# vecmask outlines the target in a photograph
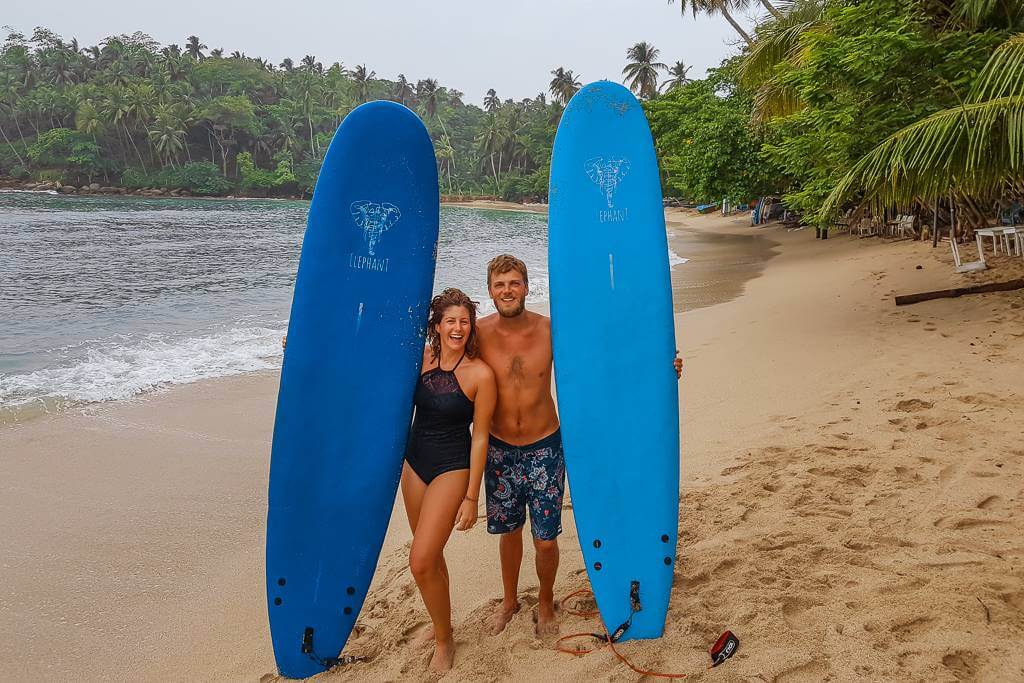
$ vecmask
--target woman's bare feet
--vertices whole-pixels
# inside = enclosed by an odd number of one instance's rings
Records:
[[[520,606],[517,601],[513,606],[507,606],[503,601],[498,603],[495,611],[487,620],[486,627],[491,635],[496,635],[504,630],[513,617],[519,610]]]
[[[434,652],[429,664],[428,670],[432,673],[444,673],[448,671],[452,668],[454,660],[455,648],[453,639],[446,641],[435,641],[435,645]]]

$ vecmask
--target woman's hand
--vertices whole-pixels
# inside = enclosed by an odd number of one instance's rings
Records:
[[[473,527],[477,521],[478,503],[467,498],[465,498],[459,508],[456,518],[455,530],[467,531]]]

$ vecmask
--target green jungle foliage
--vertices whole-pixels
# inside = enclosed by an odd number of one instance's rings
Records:
[[[739,202],[750,200],[768,193],[779,176],[778,169],[767,161],[760,134],[749,125],[751,114],[751,98],[735,84],[733,64],[727,63],[721,68],[712,71],[708,79],[689,82],[645,103],[645,108],[660,156],[666,194],[687,199],[699,203],[716,203],[725,197]]]
[[[978,204],[1024,195],[1024,0],[797,0],[775,3],[749,34],[733,21],[742,40],[739,52],[702,80],[690,80],[685,63],[662,64],[656,47],[640,42],[627,50],[623,77],[642,100],[654,133],[666,194],[697,202],[743,201],[767,194],[779,195],[810,224],[822,225],[847,208],[870,207],[873,212],[928,203],[952,193]],[[194,35],[184,45],[161,46],[143,33],[115,36],[86,49],[41,27],[29,37],[13,32],[0,48],[0,175],[184,189],[200,194],[309,195],[333,133],[350,110],[372,99],[393,99],[419,112],[435,145],[441,191],[452,195],[497,195],[510,200],[546,200],[551,149],[561,111],[582,83],[577,75],[561,67],[553,70],[548,92],[515,103],[490,90],[479,107],[465,102],[462,94],[433,80],[381,79],[365,66],[323,65],[312,55],[274,65],[261,58],[209,49]],[[691,8],[724,14],[738,2]]]
[[[464,103],[462,94],[427,78],[412,83],[400,75],[397,81],[382,79],[363,65],[350,69],[336,63],[326,67],[312,56],[275,65],[261,58],[209,49],[193,35],[184,46],[161,46],[143,33],[110,37],[97,46],[83,47],[40,27],[30,36],[12,32],[0,48],[0,175],[77,183],[95,181],[128,186],[187,189],[198,194],[310,195],[331,136],[349,111],[365,101],[388,98],[415,109],[426,123],[436,148],[442,192],[454,194],[501,195],[509,199],[546,198],[551,145],[563,105],[581,84],[571,73],[560,68],[552,85],[553,101],[544,94],[518,102],[500,100],[492,90],[481,107]]]

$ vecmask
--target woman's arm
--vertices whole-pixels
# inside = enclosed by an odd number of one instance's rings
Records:
[[[456,521],[456,529],[463,531],[470,529],[476,523],[483,471],[486,463],[490,424],[496,403],[496,385],[493,373],[489,367],[482,363],[479,383],[474,400],[474,412],[470,461],[470,475],[465,498],[460,506]]]

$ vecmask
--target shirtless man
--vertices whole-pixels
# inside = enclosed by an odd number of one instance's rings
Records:
[[[481,356],[495,373],[498,397],[490,428],[490,439],[484,476],[485,484],[488,533],[500,534],[499,546],[504,600],[489,622],[491,633],[500,633],[518,610],[518,583],[523,551],[522,531],[529,508],[539,584],[537,634],[557,632],[553,588],[559,561],[557,537],[561,532],[561,513],[565,482],[565,469],[557,414],[551,391],[552,354],[550,318],[525,310],[528,282],[526,265],[511,255],[499,255],[488,264],[488,291],[498,311],[477,321]]]
[[[484,475],[488,533],[500,534],[499,548],[503,588],[503,601],[487,624],[493,634],[502,631],[518,610],[518,583],[523,551],[522,531],[529,510],[539,585],[536,630],[539,636],[558,632],[553,590],[559,559],[557,537],[561,532],[561,514],[565,483],[565,469],[558,418],[551,390],[552,364],[551,319],[525,309],[525,300],[529,290],[526,264],[514,257],[503,253],[488,263],[488,291],[498,312],[477,321],[481,356],[494,372],[497,386],[497,403],[490,427],[490,438]],[[674,360],[677,378],[681,372],[682,361]]]

